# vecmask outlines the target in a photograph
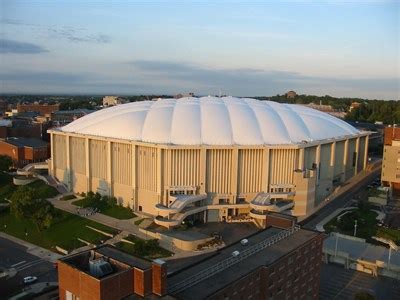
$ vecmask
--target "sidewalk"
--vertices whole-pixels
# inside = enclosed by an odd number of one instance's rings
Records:
[[[2,232],[0,232],[0,237],[10,240],[27,248],[27,253],[34,255],[42,259],[52,263],[56,262],[57,260],[63,256],[63,255],[58,254],[46,249],[33,244]]]

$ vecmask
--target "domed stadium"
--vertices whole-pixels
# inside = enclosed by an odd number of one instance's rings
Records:
[[[51,148],[50,173],[74,192],[84,192],[91,191],[116,197],[119,202],[136,210],[154,216],[155,223],[168,227],[180,225],[184,220],[208,222],[221,221],[251,221],[263,226],[269,213],[280,212],[304,218],[317,210],[322,202],[339,185],[365,168],[367,160],[368,133],[359,131],[347,123],[333,116],[301,105],[281,104],[275,102],[233,97],[211,97],[191,98],[163,99],[125,104],[103,109],[83,117],[61,128],[49,130],[51,137]]]

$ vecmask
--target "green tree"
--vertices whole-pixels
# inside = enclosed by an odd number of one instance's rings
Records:
[[[31,188],[26,186],[22,186],[15,191],[11,197],[11,201],[10,208],[16,217],[20,219],[27,218],[31,217],[35,210],[35,200],[37,196],[35,190]]]
[[[0,171],[8,171],[12,165],[12,161],[11,157],[10,157],[6,155],[0,155]]]
[[[50,227],[56,216],[54,206],[50,203],[44,199],[40,199],[35,201],[36,203],[34,212],[31,217],[32,221],[35,223],[39,230],[42,230],[47,228]]]
[[[13,194],[11,198],[11,202],[10,206],[11,210],[17,218],[22,219],[26,218],[32,220],[40,231],[49,227],[52,223],[56,217],[56,212],[53,205],[49,202],[44,199],[39,198],[35,190],[29,187],[23,186],[17,189]]]

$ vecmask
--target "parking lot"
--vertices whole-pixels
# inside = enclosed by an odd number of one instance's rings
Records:
[[[7,269],[15,269],[16,275],[6,279],[1,277],[0,282],[0,298],[7,298],[16,293],[21,292],[23,288],[28,285],[23,283],[23,278],[27,276],[34,276],[38,278],[37,282],[53,282],[57,281],[57,271],[52,263],[33,255],[27,253],[27,248],[1,237],[0,238],[0,267],[2,270]]]
[[[400,299],[400,288],[399,281],[391,278],[383,277],[374,277],[371,275],[353,270],[347,270],[342,266],[331,264],[322,264],[320,294],[320,299],[354,299],[354,296],[357,292],[364,291],[368,292],[378,300],[391,300]]]

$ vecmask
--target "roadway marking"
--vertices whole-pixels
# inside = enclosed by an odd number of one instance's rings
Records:
[[[11,267],[15,267],[26,262],[25,260],[23,261],[21,261],[15,264],[11,265]]]
[[[30,268],[34,266],[42,263],[45,262],[44,260],[40,259],[38,260],[37,260],[21,265],[16,268],[17,271],[22,271]]]

